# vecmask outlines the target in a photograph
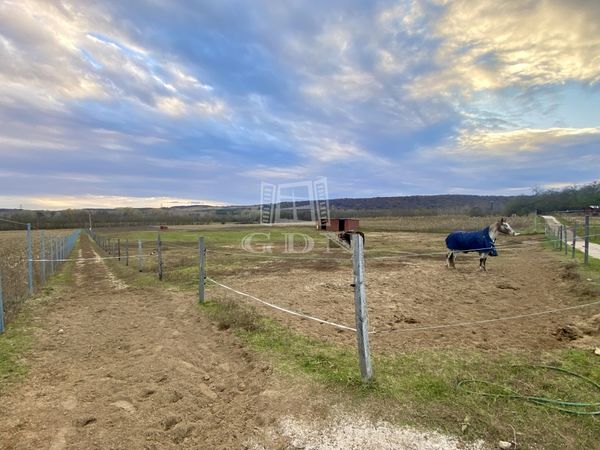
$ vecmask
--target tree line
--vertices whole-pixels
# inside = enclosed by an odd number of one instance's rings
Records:
[[[505,213],[522,215],[534,212],[543,213],[547,213],[555,211],[582,210],[592,205],[600,205],[600,182],[597,181],[590,184],[579,186],[571,186],[556,190],[536,190],[533,195],[513,197],[505,206]]]

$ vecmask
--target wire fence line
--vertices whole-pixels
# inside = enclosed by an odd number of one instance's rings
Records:
[[[257,297],[235,289],[219,282],[209,277],[206,277],[207,280],[222,288],[251,299],[259,303],[282,312],[303,318],[315,321],[324,324],[330,325],[339,329],[347,330],[356,332],[356,329],[345,325],[322,319],[279,306],[275,304],[262,300]]]
[[[38,292],[51,277],[61,269],[62,263],[66,262],[77,242],[79,235],[79,229],[67,234],[69,230],[40,230],[32,231],[30,224],[24,224],[27,229],[22,231],[8,231],[0,236],[0,332],[4,331],[4,325],[14,320],[28,298]]]
[[[529,318],[544,315],[553,314],[566,311],[591,307],[591,306],[600,305],[600,301],[594,301],[594,302],[543,311],[510,316],[492,318],[475,321],[460,322],[456,323],[436,325],[417,327],[407,327],[376,331],[373,331],[373,334],[379,334],[393,332],[403,332],[426,331],[450,328],[473,326],[474,325],[483,325],[496,322],[509,321]]]
[[[157,240],[127,240],[116,238],[96,238],[104,250],[109,253],[121,252],[116,256],[106,256],[105,259],[119,260],[123,261],[123,247],[128,245],[131,251],[129,258],[143,258],[154,260],[160,257],[166,261],[149,264],[145,271],[154,271],[162,265],[165,274],[177,274],[175,278],[184,277],[194,277],[191,283],[201,282],[196,276],[197,272],[191,265],[198,264],[197,242],[183,242],[161,241],[157,236]],[[323,257],[321,253],[315,256],[309,256],[299,253],[292,253],[285,255],[275,255],[269,252],[251,253],[209,248],[205,250],[205,255],[215,255],[215,257],[254,257],[266,260],[280,261],[305,260],[340,262],[352,262],[351,257],[340,257],[336,255]],[[433,325],[422,327],[409,327],[402,329],[392,329],[398,332],[423,331],[454,327],[482,325],[499,321],[509,321],[556,313],[593,306],[600,302],[593,302],[587,304],[544,311],[503,317],[497,317],[476,321]],[[230,286],[208,276],[204,278],[211,283],[224,289],[271,308],[289,314],[347,330],[356,331],[356,329],[339,323],[319,318],[294,310],[271,301],[263,300],[256,296]],[[366,261],[375,260],[393,260],[434,256],[445,256],[449,250],[424,253],[407,252],[391,255],[366,255]],[[495,247],[505,251],[516,251],[535,246],[539,246],[545,242],[556,242],[560,240],[549,235],[547,238],[533,239],[529,242],[500,244]],[[174,262],[172,257],[176,254],[181,258],[183,250],[186,259],[179,259],[187,264],[179,266]],[[132,251],[141,247],[146,254],[140,254]],[[374,334],[392,331],[392,330],[371,331]],[[472,253],[488,249],[471,249]],[[168,253],[174,251],[178,253]]]
[[[547,239],[552,243],[554,248],[560,251],[564,251],[565,255],[568,255],[568,248],[571,247],[571,258],[574,259],[578,249],[583,251],[583,261],[585,265],[589,264],[590,252],[590,246],[597,248],[598,244],[593,243],[591,238],[600,237],[600,233],[592,233],[592,228],[590,215],[586,215],[582,225],[582,233],[578,233],[578,223],[569,226],[562,223],[552,216],[543,216],[545,223],[544,233]],[[593,256],[598,258],[598,252],[595,250]]]

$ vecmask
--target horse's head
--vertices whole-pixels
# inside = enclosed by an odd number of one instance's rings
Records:
[[[496,226],[499,232],[503,234],[514,236],[518,236],[520,233],[515,232],[510,225],[505,219],[506,218],[501,218],[496,224]]]

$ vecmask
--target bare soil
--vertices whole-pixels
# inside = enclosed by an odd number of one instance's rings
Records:
[[[177,292],[151,288],[135,289],[116,279],[101,259],[76,263],[72,283],[46,296],[32,299],[29,307],[32,312],[36,343],[23,361],[30,367],[26,381],[2,392],[0,421],[0,447],[5,450],[28,449],[157,449],[180,448],[244,448],[248,442],[262,442],[264,431],[281,417],[306,413],[317,415],[324,396],[311,396],[308,386],[295,387],[275,377],[270,366],[254,354],[245,350],[232,335],[216,329],[197,308],[192,296]],[[86,237],[82,237],[80,256],[93,259],[96,254]],[[290,438],[270,436],[271,445],[283,446]]]
[[[393,352],[423,348],[475,348],[488,350],[547,349],[563,348],[578,343],[559,334],[566,325],[595,331],[580,336],[587,345],[600,345],[600,330],[595,330],[589,319],[600,311],[600,305],[543,315],[471,325],[470,322],[532,314],[597,301],[598,296],[585,279],[569,280],[557,254],[543,250],[527,236],[500,240],[499,256],[487,258],[487,272],[479,271],[478,254],[459,255],[455,269],[446,268],[444,255],[409,257],[400,252],[391,258],[378,259],[380,249],[390,248],[400,239],[405,247],[418,249],[422,252],[443,252],[443,235],[428,233],[372,233],[367,235],[366,277],[370,327],[375,333],[371,335],[371,345],[378,352]],[[351,264],[337,261],[293,261],[279,259],[271,261],[248,261],[245,270],[222,274],[218,281],[269,302],[329,321],[353,327],[355,322]],[[354,333],[264,308],[264,313],[272,315],[291,328],[304,334],[355,346]],[[242,297],[213,285],[209,294],[247,301]],[[449,328],[418,330],[426,327],[458,324]],[[376,248],[379,253],[369,253],[370,248]]]

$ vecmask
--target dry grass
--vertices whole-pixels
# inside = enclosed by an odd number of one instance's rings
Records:
[[[436,232],[443,233],[458,230],[472,230],[482,228],[499,220],[500,215],[478,217],[458,216],[418,216],[369,218],[361,219],[361,228],[365,231],[399,231]],[[509,217],[508,221],[515,230],[522,233],[530,233],[534,232],[534,216],[517,216],[515,217]]]

